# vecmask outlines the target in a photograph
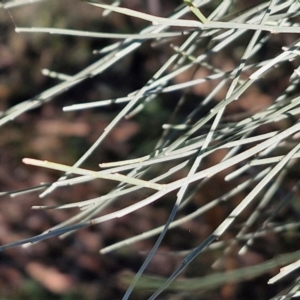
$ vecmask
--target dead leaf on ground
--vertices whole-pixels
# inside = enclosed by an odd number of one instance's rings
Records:
[[[31,262],[26,265],[26,270],[29,275],[37,281],[41,283],[44,287],[51,291],[51,292],[59,294],[69,292],[76,285],[74,280],[69,275],[61,273],[59,270],[53,267],[49,267],[37,262]]]

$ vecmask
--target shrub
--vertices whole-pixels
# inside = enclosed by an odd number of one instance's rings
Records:
[[[129,285],[123,299],[128,299],[135,288],[144,296],[151,292],[150,299],[155,299],[163,292],[176,293],[181,299],[194,297],[218,287],[222,297],[264,298],[274,296],[274,290],[264,285],[269,277],[271,285],[298,268],[297,244],[293,237],[299,225],[298,194],[299,122],[299,67],[299,3],[295,1],[256,1],[249,5],[233,1],[182,1],[168,14],[170,3],[147,2],[152,13],[146,10],[145,4],[122,1],[109,5],[96,2],[81,3],[81,7],[93,6],[95,15],[103,14],[103,31],[84,29],[68,29],[65,19],[49,20],[49,27],[15,27],[17,33],[29,32],[37,37],[40,32],[76,38],[49,45],[59,52],[61,44],[70,42],[77,47],[82,39],[107,39],[111,43],[102,42],[88,47],[101,47],[93,52],[101,57],[93,61],[80,50],[87,47],[82,44],[79,50],[71,49],[68,54],[88,65],[81,70],[79,66],[66,65],[75,75],[65,74],[63,70],[43,71],[50,79],[42,84],[52,86],[27,100],[3,109],[0,124],[4,125],[31,110],[42,107],[66,93],[68,98],[63,109],[66,113],[79,110],[80,120],[89,115],[90,126],[97,123],[92,143],[86,151],[88,141],[83,139],[87,131],[83,123],[73,130],[82,132],[74,139],[67,139],[72,151],[56,158],[56,152],[37,153],[29,147],[25,152],[34,157],[22,159],[25,164],[61,171],[63,175],[55,181],[12,192],[2,192],[3,196],[20,195],[43,189],[40,196],[48,198],[52,195],[68,195],[70,202],[45,205],[34,205],[33,209],[81,209],[75,215],[35,236],[3,245],[2,250],[24,244],[36,243],[54,236],[67,236],[76,230],[122,218],[140,233],[103,248],[100,252],[105,254],[153,237],[153,246],[135,276],[121,274],[121,285]],[[246,295],[231,284],[265,275],[263,283]],[[79,185],[107,193],[86,199],[80,199],[70,191]],[[283,294],[272,299],[288,299],[298,295],[298,279]],[[9,1],[2,5],[15,21],[14,7],[31,1]],[[71,103],[73,91],[86,92],[81,103]],[[104,95],[114,95],[112,99],[98,101],[99,86]],[[176,257],[177,266],[170,272],[169,257]],[[148,221],[152,213],[157,227],[144,232],[154,221]],[[98,116],[112,120],[99,126]],[[289,265],[276,275],[270,271],[285,265]],[[55,133],[65,137],[69,131],[61,133],[60,122]],[[88,110],[99,112],[99,107],[104,108],[104,113],[84,114]],[[159,263],[167,263],[158,277]],[[101,162],[98,170],[99,156],[104,160],[116,160],[112,162]],[[100,149],[108,149],[115,154],[104,154]],[[219,272],[211,275],[210,264]],[[74,112],[70,122],[79,120]],[[156,276],[148,276],[145,272],[151,273],[151,267]],[[131,25],[120,27],[127,20]],[[51,5],[43,0],[40,5]],[[168,217],[161,216],[167,209]],[[38,51],[40,42],[34,42]],[[143,72],[139,64],[148,71]]]

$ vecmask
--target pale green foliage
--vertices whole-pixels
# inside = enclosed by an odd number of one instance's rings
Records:
[[[78,103],[64,108],[65,111],[89,109],[114,103],[123,105],[119,112],[90,148],[71,167],[51,162],[43,162],[25,158],[25,163],[62,171],[64,175],[44,190],[40,197],[45,197],[61,187],[91,181],[100,178],[121,182],[106,195],[76,203],[64,204],[53,207],[35,205],[35,209],[52,208],[63,209],[77,207],[85,208],[65,223],[58,225],[35,237],[2,246],[2,250],[16,245],[34,243],[56,235],[65,235],[77,229],[127,215],[156,201],[175,191],[174,205],[166,225],[100,250],[103,254],[152,236],[159,235],[158,239],[138,273],[132,280],[124,299],[128,299],[134,288],[139,286],[139,280],[157,250],[167,231],[201,215],[224,202],[230,202],[233,196],[240,194],[242,199],[231,212],[198,247],[189,251],[182,263],[167,280],[158,280],[159,286],[150,299],[154,299],[174,281],[180,272],[202,252],[224,247],[224,254],[215,262],[215,266],[222,263],[227,254],[239,248],[239,254],[246,253],[257,237],[269,234],[266,228],[279,233],[285,230],[298,227],[299,223],[273,225],[271,222],[278,212],[294,195],[272,202],[292,169],[297,169],[300,145],[297,134],[300,130],[300,124],[296,122],[287,126],[281,126],[291,117],[296,120],[300,112],[299,81],[299,22],[300,7],[296,1],[264,1],[252,7],[240,8],[238,1],[227,0],[221,1],[185,1],[169,17],[160,17],[121,6],[113,6],[96,2],[87,2],[86,5],[92,5],[110,17],[113,13],[122,14],[147,21],[149,25],[141,31],[130,34],[82,31],[63,28],[16,28],[17,32],[46,33],[101,38],[119,39],[119,41],[101,50],[102,57],[76,74],[63,74],[45,70],[44,74],[57,79],[59,83],[35,97],[9,109],[1,115],[0,126],[29,110],[42,105],[88,78],[96,76],[129,55],[149,39],[172,44],[174,39],[176,46],[172,45],[173,53],[161,66],[145,85],[121,98],[105,100],[92,103]],[[79,168],[100,145],[120,121],[129,116],[133,118],[153,101],[159,101],[159,96],[176,91],[181,91],[181,102],[189,101],[186,93],[207,82],[213,82],[209,91],[198,100],[179,123],[166,123],[161,130],[161,137],[152,151],[144,156],[101,165],[102,169],[96,172]],[[258,88],[262,81],[272,80],[281,72],[289,78],[289,83],[281,86],[280,91],[264,109],[256,110],[247,109],[237,121],[230,108],[241,100],[254,87]],[[230,169],[223,181],[229,181],[240,178],[237,185],[216,199],[212,199],[193,213],[176,219],[178,211],[193,200],[193,196],[220,173]],[[128,194],[147,187],[149,194],[136,203],[110,214],[98,216],[104,208]],[[299,258],[297,251],[294,256],[260,265],[256,271],[252,268],[238,271],[232,275],[237,280],[264,273],[277,266],[286,264]],[[281,37],[289,33],[290,44],[285,44],[280,53],[261,55],[277,33]],[[226,243],[217,241],[234,224],[240,226],[234,238]],[[232,52],[231,62],[236,64],[226,68],[215,63],[220,55],[225,58]],[[203,162],[219,151],[223,156],[219,162],[207,167]],[[163,172],[153,177],[153,171],[157,165],[165,166],[168,162],[168,169],[162,167]],[[190,79],[183,82],[176,82],[176,77],[189,72]],[[237,219],[252,205],[252,209],[241,224]],[[228,281],[230,277],[218,275],[216,286]],[[269,217],[262,221],[260,213],[270,206]],[[10,10],[18,2],[12,1],[1,6]],[[283,71],[288,63],[294,70],[288,74]],[[287,293],[297,294],[298,282]],[[200,77],[190,70],[202,70],[205,75]],[[290,273],[289,268],[281,273],[280,278]],[[221,99],[214,101],[218,94],[223,91]],[[181,176],[186,171],[186,176],[179,179],[175,176]],[[254,176],[241,177],[248,172]],[[146,279],[142,278],[140,285],[144,284]],[[181,108],[174,105],[176,111]],[[207,282],[207,289],[212,288]],[[74,178],[71,174],[80,175]]]

